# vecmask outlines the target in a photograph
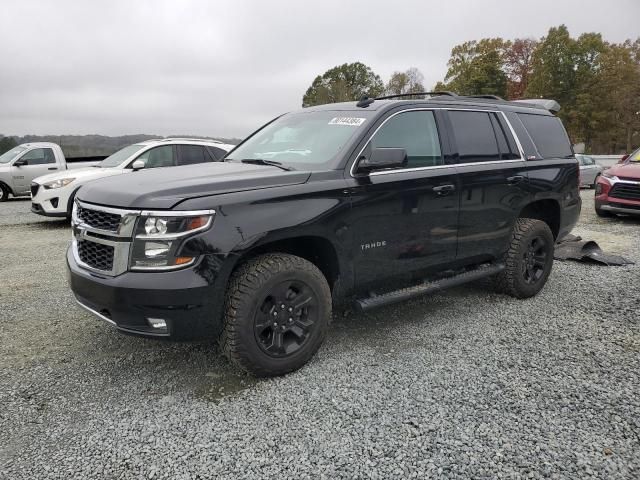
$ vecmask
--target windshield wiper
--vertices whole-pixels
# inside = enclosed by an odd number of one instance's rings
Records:
[[[291,167],[286,166],[281,163],[276,161],[257,158],[253,159],[241,159],[241,163],[261,165],[274,166],[286,171],[291,171],[295,169]]]

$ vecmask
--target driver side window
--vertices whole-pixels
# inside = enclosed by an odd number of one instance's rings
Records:
[[[390,118],[374,136],[370,142],[370,148],[402,148],[406,150],[407,156],[407,168],[415,168],[442,165],[443,161],[435,118],[433,111],[411,111],[398,114]]]
[[[145,169],[163,167],[175,166],[176,164],[174,149],[172,145],[164,145],[162,146],[156,147],[146,151],[136,158],[134,161],[140,160],[145,163]],[[130,164],[129,168],[131,168]]]

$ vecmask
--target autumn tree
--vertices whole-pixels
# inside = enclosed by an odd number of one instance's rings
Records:
[[[385,93],[388,95],[395,95],[421,92],[426,91],[423,84],[424,80],[424,75],[416,68],[411,67],[404,72],[397,71],[392,74],[385,88]]]
[[[331,103],[356,100],[364,96],[378,96],[384,92],[384,84],[380,77],[373,72],[371,68],[359,62],[333,67],[325,73],[316,77],[304,95],[302,101],[302,107]]]
[[[535,39],[526,38],[524,39],[517,39],[507,44],[504,53],[504,69],[507,75],[507,98],[512,99],[518,99],[523,98],[529,82],[533,69],[533,54],[538,43]]]

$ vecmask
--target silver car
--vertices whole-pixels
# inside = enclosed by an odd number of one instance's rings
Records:
[[[595,186],[596,180],[603,170],[603,167],[596,163],[594,159],[587,155],[577,154],[574,156],[578,159],[580,167],[580,186],[583,187],[594,188]]]

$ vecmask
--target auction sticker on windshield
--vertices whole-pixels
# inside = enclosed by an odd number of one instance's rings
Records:
[[[329,121],[328,125],[339,125],[356,126],[360,126],[365,122],[366,118],[354,117],[334,117]]]

